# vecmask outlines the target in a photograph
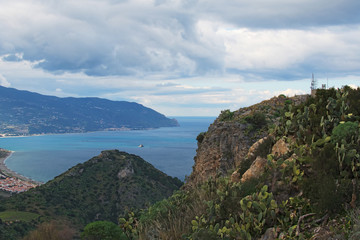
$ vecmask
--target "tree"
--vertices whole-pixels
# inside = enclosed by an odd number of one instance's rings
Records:
[[[90,223],[86,226],[85,225],[84,231],[81,236],[82,236],[82,239],[91,240],[127,240],[127,238],[119,226],[112,222],[106,221],[98,221]]]

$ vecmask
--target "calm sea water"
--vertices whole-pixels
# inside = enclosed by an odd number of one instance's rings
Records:
[[[16,151],[5,163],[11,170],[38,181],[46,182],[75,165],[83,162],[99,154],[103,150],[116,149],[141,156],[144,159],[149,162],[157,168],[171,176],[177,177],[183,180],[185,176],[190,174],[194,163],[193,159],[195,155],[197,146],[196,137],[200,132],[206,131],[209,125],[214,121],[215,117],[176,117],[180,124],[180,127],[161,128],[152,130],[125,131],[111,132],[98,132],[75,134],[45,135],[41,136],[6,138],[0,138],[0,148]],[[142,148],[137,147],[141,144],[145,146]]]

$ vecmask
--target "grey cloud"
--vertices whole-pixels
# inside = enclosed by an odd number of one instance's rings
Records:
[[[277,0],[272,1],[264,0],[239,1],[191,0],[182,1],[156,0],[152,6],[149,2],[119,0],[97,1],[92,0],[64,1],[29,1],[25,1],[30,9],[11,15],[8,20],[0,18],[0,28],[4,34],[0,35],[0,54],[11,54],[3,60],[12,61],[18,60],[14,54],[23,53],[24,60],[39,61],[37,67],[56,74],[67,72],[82,72],[92,76],[104,76],[113,75],[143,78],[153,75],[161,76],[165,79],[190,77],[211,74],[237,73],[258,78],[293,79],[305,76],[309,71],[325,69],[329,61],[325,53],[305,58],[303,62],[296,63],[285,71],[281,69],[226,69],[225,60],[226,54],[225,45],[207,44],[202,41],[196,25],[201,20],[226,22],[234,26],[259,29],[290,28],[310,28],[325,26],[356,24],[360,23],[360,2],[352,0],[332,1],[321,0],[317,1],[305,0],[299,1]],[[343,68],[351,72],[360,61],[356,57],[350,65],[355,67]],[[330,65],[342,64],[333,60]],[[357,37],[353,42],[357,45]]]
[[[31,28],[23,33],[6,25],[13,38],[7,38],[5,34],[0,37],[1,42],[14,42],[11,53],[19,52],[24,53],[24,59],[31,60],[45,60],[37,66],[51,72],[60,73],[67,71],[72,72],[83,71],[89,75],[103,76],[108,75],[140,75],[144,73],[169,72],[182,71],[176,74],[180,77],[202,74],[211,69],[222,69],[222,63],[216,59],[209,58],[209,52],[218,51],[214,49],[207,49],[198,41],[194,27],[195,21],[194,16],[176,9],[146,6],[120,1],[113,5],[98,4],[91,1],[88,7],[88,1],[79,1],[76,5],[64,0],[61,4],[54,2],[45,6],[45,11],[40,19],[32,20],[27,23],[21,18],[15,19],[24,28]],[[8,49],[1,47],[1,54],[8,54]]]
[[[198,8],[203,9],[202,13],[211,17],[215,16],[220,19],[225,19],[230,23],[240,27],[261,28],[304,28],[318,26],[328,26],[350,24],[356,24],[360,23],[360,16],[359,12],[360,6],[360,2],[356,0],[317,0],[319,1],[305,0],[290,1],[286,0],[275,0],[271,1],[265,0],[239,1],[221,1],[221,7],[218,1],[206,1],[204,0],[199,3]]]

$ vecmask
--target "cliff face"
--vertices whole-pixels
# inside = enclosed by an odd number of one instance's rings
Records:
[[[188,185],[196,185],[205,181],[209,178],[219,175],[226,175],[229,171],[239,167],[245,160],[248,153],[249,149],[255,142],[269,134],[269,128],[278,124],[280,114],[285,104],[289,104],[293,102],[299,104],[307,99],[307,95],[303,95],[290,98],[280,95],[279,97],[275,97],[257,104],[231,112],[228,110],[223,111],[210,127],[206,133],[201,133],[198,137],[198,148],[192,173],[187,182]]]

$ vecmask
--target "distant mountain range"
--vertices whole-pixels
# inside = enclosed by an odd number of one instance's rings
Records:
[[[138,103],[122,101],[114,101],[98,98],[75,98],[71,97],[65,98],[61,98],[53,96],[47,96],[27,91],[24,91],[0,86],[0,134],[4,136],[9,135],[24,135],[54,133],[70,133],[109,130],[134,129],[141,129],[178,126],[176,119],[170,119],[159,113]]]

